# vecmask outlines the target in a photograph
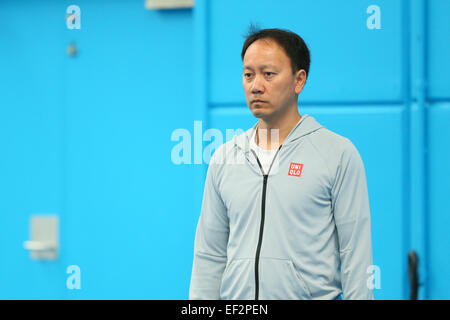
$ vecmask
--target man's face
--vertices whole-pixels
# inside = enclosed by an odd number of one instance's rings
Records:
[[[304,70],[300,70],[294,74],[292,72],[291,62],[284,49],[273,40],[268,38],[255,41],[248,47],[243,60],[243,87],[245,92],[247,104],[255,117],[267,120],[276,118],[290,107],[297,106],[297,96],[301,92],[306,78],[306,74]]]

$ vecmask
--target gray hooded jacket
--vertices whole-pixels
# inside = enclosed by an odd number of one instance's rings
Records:
[[[369,282],[372,262],[372,251],[369,200],[364,165],[357,150],[350,140],[323,127],[312,117],[305,114],[291,131],[277,152],[268,173],[263,171],[256,154],[249,147],[249,139],[258,124],[218,148],[212,157],[208,169],[204,190],[202,207],[196,233],[193,265],[190,289],[190,299],[336,299],[342,294],[345,299],[373,299],[373,292]]]

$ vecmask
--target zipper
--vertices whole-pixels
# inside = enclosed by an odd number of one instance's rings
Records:
[[[275,154],[267,174],[265,174],[261,164],[254,150],[251,150],[255,157],[262,173],[263,177],[262,201],[261,208],[261,216],[259,236],[258,241],[255,260],[255,300],[258,300],[259,296],[259,266],[260,254],[263,237],[265,214],[266,193],[268,177],[270,170],[282,145],[280,146]]]

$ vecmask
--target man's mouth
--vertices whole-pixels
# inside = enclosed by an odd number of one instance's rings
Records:
[[[266,103],[267,101],[256,99],[251,101],[253,102],[251,103]]]

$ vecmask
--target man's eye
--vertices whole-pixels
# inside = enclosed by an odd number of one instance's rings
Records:
[[[244,76],[246,78],[250,78],[251,77],[251,73],[245,73]]]
[[[272,76],[275,74],[272,72],[266,72],[265,74],[268,76]]]

